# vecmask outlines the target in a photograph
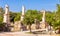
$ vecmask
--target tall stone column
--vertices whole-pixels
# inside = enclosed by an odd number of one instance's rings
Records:
[[[9,6],[7,5],[5,5],[5,11],[4,18],[3,22],[9,24],[10,24],[10,19],[9,10]]]
[[[45,22],[45,10],[42,10],[43,13],[42,22]]]
[[[21,17],[19,22],[15,22],[14,29],[14,31],[22,31],[23,28],[21,27],[23,27],[22,22],[24,18],[25,10],[24,6],[22,6],[22,10]]]
[[[21,19],[20,21],[23,21],[25,12],[25,8],[26,7],[22,6],[22,10]]]
[[[44,23],[46,23],[45,16],[45,10],[40,11],[43,13],[42,20],[41,28],[42,27],[44,30],[46,28],[46,24]]]
[[[22,27],[24,26],[22,22],[23,22],[24,18],[25,11],[25,7],[23,5],[22,7],[22,12],[20,22],[20,29],[22,32],[23,28]]]
[[[10,24],[10,19],[9,10],[9,6],[7,5],[5,5],[5,10],[3,22],[6,23],[6,28],[7,26],[9,30],[10,28],[9,29]]]

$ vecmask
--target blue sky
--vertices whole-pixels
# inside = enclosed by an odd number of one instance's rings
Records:
[[[21,11],[22,5],[24,5],[26,10],[30,9],[35,10],[40,10],[44,9],[47,10],[52,11],[56,10],[56,4],[59,3],[60,4],[59,0],[0,0],[0,7],[3,7],[4,8],[6,3],[7,5],[8,3],[10,11],[19,12]]]

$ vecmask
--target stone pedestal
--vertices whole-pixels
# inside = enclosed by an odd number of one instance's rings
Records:
[[[45,29],[45,24],[41,24],[40,27],[43,29]]]
[[[31,27],[32,30],[36,30],[36,24],[32,24]]]
[[[20,22],[18,20],[16,23],[15,21],[14,27],[14,31],[20,31]]]

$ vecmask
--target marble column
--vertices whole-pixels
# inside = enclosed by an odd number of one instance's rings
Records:
[[[20,29],[22,32],[23,28],[22,27],[24,26],[22,22],[23,22],[25,13],[25,8],[26,7],[22,6],[22,12],[20,22]]]
[[[44,29],[46,28],[46,24],[44,23],[46,23],[45,18],[45,10],[40,11],[42,12],[43,16],[42,17],[41,28]]]
[[[20,21],[23,21],[25,12],[25,8],[26,7],[22,6],[22,10],[21,19]]]
[[[45,22],[45,10],[42,10],[43,13],[42,22]]]
[[[3,22],[9,24],[10,24],[10,19],[9,10],[9,6],[7,5],[5,5],[5,11],[4,18]]]
[[[8,28],[7,31],[10,31],[10,19],[9,10],[9,6],[7,5],[5,5],[5,10],[3,22],[6,23],[6,27]]]

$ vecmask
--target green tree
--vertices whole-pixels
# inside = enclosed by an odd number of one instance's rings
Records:
[[[34,24],[34,21],[37,17],[37,12],[39,11],[35,10],[27,10],[27,13],[26,11],[23,23],[27,25],[29,25],[30,33],[31,31],[31,26],[33,22]]]
[[[0,22],[3,22],[3,18],[0,14]]]
[[[18,12],[14,19],[14,21],[20,21],[21,14],[19,13]]]
[[[48,12],[50,11],[46,12],[46,22],[50,25],[52,26],[54,19],[54,13],[52,12]]]
[[[54,28],[59,30],[59,34],[60,32],[60,4],[57,4],[57,10],[55,14],[55,20],[53,26]]]
[[[2,13],[4,11],[2,7],[0,7],[0,13]]]
[[[0,22],[0,31],[5,31],[6,30],[5,26],[6,28],[6,23],[4,23]]]
[[[10,12],[10,21],[14,23],[14,19],[17,14],[14,12]]]

